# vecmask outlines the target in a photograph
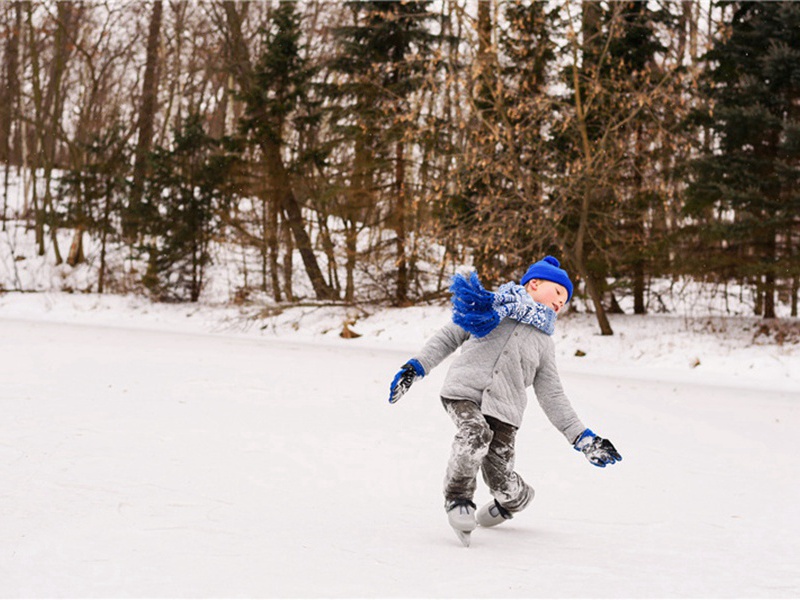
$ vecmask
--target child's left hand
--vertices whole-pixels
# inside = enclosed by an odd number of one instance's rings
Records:
[[[598,436],[587,428],[579,437],[574,444],[575,449],[582,452],[593,465],[603,468],[608,464],[613,464],[623,459],[611,442]]]

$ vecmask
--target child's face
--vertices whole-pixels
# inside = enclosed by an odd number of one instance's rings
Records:
[[[538,279],[533,279],[527,283],[525,287],[533,300],[551,308],[558,314],[567,302],[568,298],[568,293],[565,287],[560,284],[551,281]]]

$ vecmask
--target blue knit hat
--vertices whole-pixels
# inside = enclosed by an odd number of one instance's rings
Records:
[[[548,255],[542,260],[531,265],[521,279],[521,285],[524,286],[532,279],[541,279],[557,283],[565,287],[568,293],[568,303],[573,295],[573,285],[566,271],[560,268],[560,262],[554,257]]]

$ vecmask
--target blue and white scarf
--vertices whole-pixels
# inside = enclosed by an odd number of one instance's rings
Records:
[[[468,279],[460,274],[454,275],[451,287],[453,310],[453,321],[474,336],[479,338],[485,336],[497,327],[503,318],[510,318],[537,328],[548,335],[553,335],[557,314],[553,309],[534,301],[524,287],[512,282],[504,284],[494,293],[484,289],[478,278],[477,274],[473,272]]]

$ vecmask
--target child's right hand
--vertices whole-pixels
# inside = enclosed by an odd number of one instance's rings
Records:
[[[389,402],[393,404],[397,402],[409,389],[416,379],[421,378],[425,376],[425,371],[421,364],[416,359],[412,359],[401,367],[400,371],[396,374],[390,386],[390,393]]]

